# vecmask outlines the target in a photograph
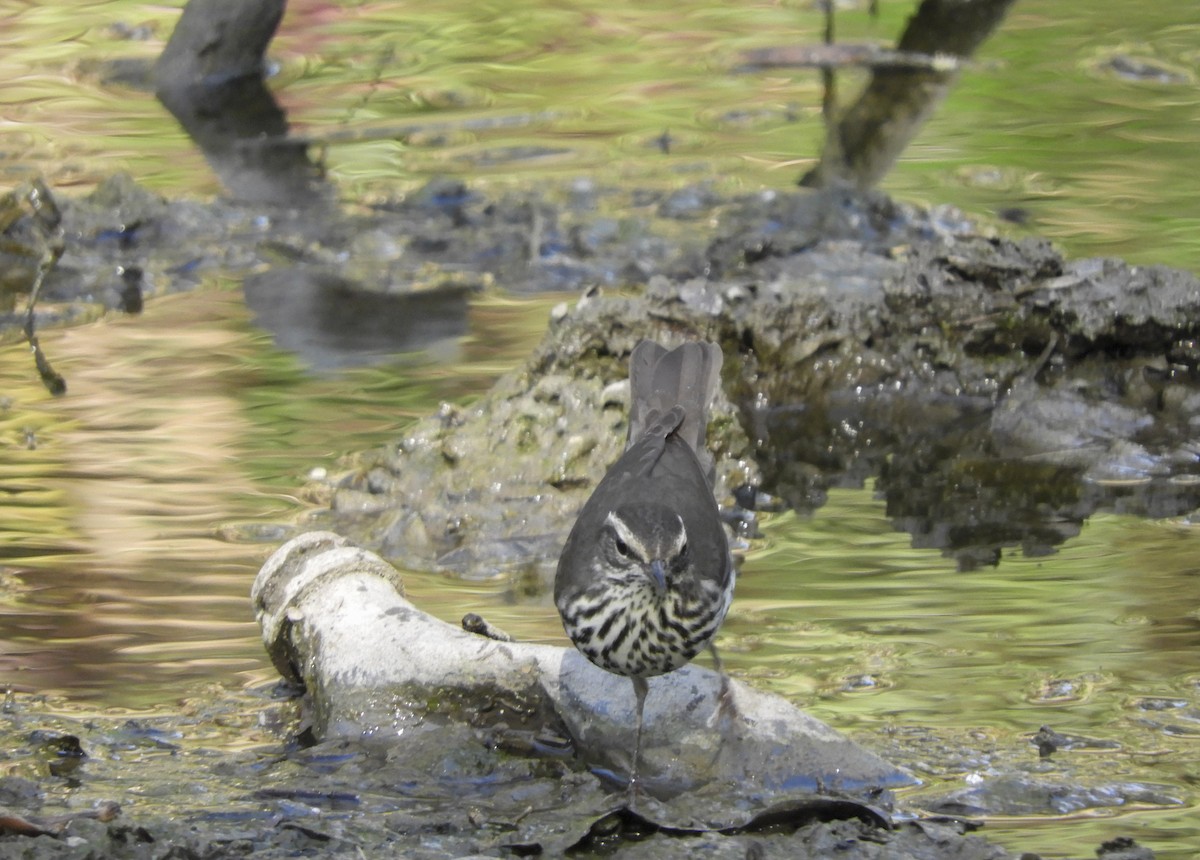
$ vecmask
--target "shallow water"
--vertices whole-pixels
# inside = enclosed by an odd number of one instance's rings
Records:
[[[472,309],[468,338],[439,352],[373,368],[314,377],[253,324],[236,283],[213,282],[199,292],[152,301],[143,315],[45,333],[42,342],[72,386],[66,399],[52,400],[33,377],[24,347],[0,347],[0,679],[17,689],[61,693],[77,704],[166,712],[213,683],[237,688],[272,681],[246,595],[254,572],[307,508],[300,492],[310,469],[334,468],[337,455],[379,444],[444,399],[468,398],[529,353],[557,297],[515,302],[489,296]],[[1196,534],[1187,524],[1098,514],[1054,555],[1029,558],[1014,550],[997,567],[961,573],[936,551],[913,548],[868,487],[836,491],[812,517],[776,516],[750,551],[721,645],[738,677],[785,695],[840,729],[868,734],[910,725],[952,735],[972,733],[1019,752],[1039,725],[1123,742],[1117,762],[1150,758],[1157,781],[1178,786],[1189,808],[1074,822],[1067,828],[1018,822],[988,828],[989,837],[1049,854],[1089,855],[1101,838],[1130,833],[1169,858],[1200,853],[1193,787],[1200,743]],[[819,144],[818,89],[812,72],[730,74],[740,50],[815,39],[821,23],[808,10],[757,2],[723,9],[702,3],[574,5],[426,3],[417,10],[386,3],[329,4],[293,1],[272,54],[280,68],[274,84],[299,132],[316,135],[393,124],[555,111],[559,118],[522,129],[343,144],[330,149],[328,169],[347,199],[367,197],[447,171],[493,187],[587,174],[605,182],[676,184],[706,179],[725,189],[789,184],[807,167]],[[884,185],[900,198],[957,203],[985,220],[1016,208],[1030,231],[1056,238],[1072,255],[1109,254],[1200,269],[1200,196],[1193,159],[1200,137],[1200,96],[1196,84],[1200,13],[1188,6],[1161,6],[1025,0]],[[121,168],[172,197],[218,191],[204,162],[148,94],[101,82],[99,60],[155,56],[177,13],[129,1],[59,6],[15,3],[0,31],[0,175],[11,184],[39,170],[64,193],[83,192],[100,176]],[[475,610],[522,638],[563,642],[552,606],[512,582],[462,583],[423,573],[410,578],[413,599],[450,621]],[[878,23],[853,10],[838,19],[843,38],[891,38],[911,8],[908,3],[885,3]],[[1118,54],[1155,60],[1180,78],[1130,81],[1110,61]],[[1164,715],[1144,706],[1152,698],[1186,703]],[[665,129],[673,138],[669,156],[654,145]],[[517,158],[518,147],[542,147],[539,157]]]
[[[696,0],[660,5],[616,0],[607,4],[518,2],[499,4],[357,2],[333,5],[317,0],[293,0],[270,53],[278,71],[272,83],[297,133],[320,138],[432,122],[555,114],[524,128],[416,134],[406,141],[376,139],[332,146],[327,166],[348,199],[379,195],[388,185],[438,173],[458,173],[480,182],[526,184],[535,176],[588,174],[611,182],[706,180],[725,186],[788,185],[810,166],[822,137],[818,75],[808,70],[739,73],[742,51],[819,40],[823,22],[807,5],[746,2],[730,8]],[[1200,182],[1190,164],[1200,137],[1196,44],[1200,44],[1200,9],[1188,4],[1142,4],[1132,16],[1126,2],[1023,0],[887,179],[883,187],[906,199],[956,203],[986,221],[1004,214],[1061,243],[1075,256],[1098,254],[1200,270]],[[85,188],[114,169],[127,168],[141,181],[172,194],[217,192],[217,184],[194,147],[148,93],[123,85],[144,75],[104,64],[154,58],[178,17],[175,9],[125,0],[61,7],[20,0],[9,5],[0,37],[0,77],[6,81],[0,130],[0,182],[43,172],[55,188]],[[874,22],[859,8],[838,15],[838,35],[845,41],[891,41],[911,12],[911,4],[892,0]],[[848,72],[839,84],[848,101],[859,78]],[[668,156],[658,146],[664,131],[672,139]]]
[[[0,528],[0,554],[4,567],[0,661],[6,683],[22,691],[59,692],[134,708],[163,702],[163,691],[213,679],[237,684],[270,679],[248,598],[249,585],[262,559],[296,528],[291,524],[306,506],[297,495],[311,468],[332,468],[341,453],[373,446],[439,401],[486,388],[498,373],[525,355],[549,304],[485,300],[471,312],[471,329],[501,333],[482,350],[466,341],[437,366],[412,362],[318,378],[307,375],[293,357],[274,348],[268,336],[253,328],[239,290],[213,287],[152,302],[142,317],[118,319],[43,335],[43,343],[70,384],[70,396],[53,400],[30,373],[27,349],[15,344],[0,349],[0,443],[3,447],[4,524]]]

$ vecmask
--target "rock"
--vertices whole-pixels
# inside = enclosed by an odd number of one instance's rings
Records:
[[[446,749],[469,749],[472,732],[488,736],[523,731],[545,749],[547,736],[564,736],[576,760],[591,771],[622,781],[628,770],[634,720],[632,687],[627,680],[596,668],[572,648],[508,642],[468,633],[431,617],[404,599],[398,573],[380,559],[333,533],[307,533],[283,545],[264,563],[251,593],[268,652],[283,676],[305,683],[314,715],[315,737],[424,738],[424,743],[402,745],[395,754],[430,755],[442,762]],[[703,826],[734,826],[779,797],[830,792],[849,797],[876,797],[881,790],[912,783],[914,779],[781,699],[733,682],[736,715],[716,716],[722,677],[709,669],[690,666],[652,680],[641,763],[649,792],[665,797],[703,787],[729,786],[723,806],[710,812]],[[493,755],[485,743],[478,743],[477,755]]]

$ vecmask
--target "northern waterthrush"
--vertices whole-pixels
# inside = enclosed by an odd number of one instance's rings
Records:
[[[715,344],[689,342],[669,351],[654,342],[641,341],[630,356],[631,402],[626,450],[606,474],[583,507],[561,553],[556,575],[554,598],[568,636],[589,661],[610,672],[631,678],[635,694],[637,725],[629,791],[637,792],[647,678],[678,669],[707,647],[723,621],[732,598],[734,575],[727,538],[712,491],[712,463],[704,443],[709,409],[718,381],[723,354]]]

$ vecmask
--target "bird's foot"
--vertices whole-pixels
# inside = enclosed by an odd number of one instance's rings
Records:
[[[708,729],[714,728],[726,719],[733,720],[740,716],[735,702],[732,679],[722,672],[721,677],[721,688],[717,697],[717,705],[707,722]]]
[[[635,772],[631,774],[626,790],[626,803],[629,809],[633,810],[638,806],[642,793],[642,782],[637,773]]]

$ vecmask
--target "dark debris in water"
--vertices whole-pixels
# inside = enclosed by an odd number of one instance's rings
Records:
[[[1098,71],[1123,81],[1141,84],[1184,85],[1192,83],[1195,77],[1184,67],[1178,66],[1166,60],[1158,58],[1127,53],[1114,53],[1097,63]]]
[[[591,822],[585,833],[565,850],[579,853],[590,852],[603,854],[624,843],[641,842],[657,834],[679,840],[718,834],[729,837],[738,837],[760,835],[793,836],[802,828],[838,822],[857,822],[863,830],[877,833],[876,839],[886,842],[886,834],[894,829],[890,817],[883,811],[853,800],[830,797],[813,796],[796,798],[776,803],[750,817],[742,824],[726,827],[706,827],[693,820],[671,823],[673,810],[662,808],[662,804],[652,804],[658,808],[654,813],[623,805]]]
[[[1177,807],[1183,803],[1175,787],[1150,783],[1113,781],[1089,786],[1048,780],[1034,775],[1009,774],[996,778],[984,778],[976,785],[954,790],[943,795],[924,799],[920,805],[931,813],[955,816],[1062,816],[1089,810],[1138,807]]]
[[[1119,750],[1121,746],[1118,742],[1107,740],[1057,732],[1048,725],[1044,725],[1032,736],[1031,741],[1038,750],[1040,758],[1048,758],[1061,750],[1071,751],[1088,750],[1105,750],[1112,751]]]

